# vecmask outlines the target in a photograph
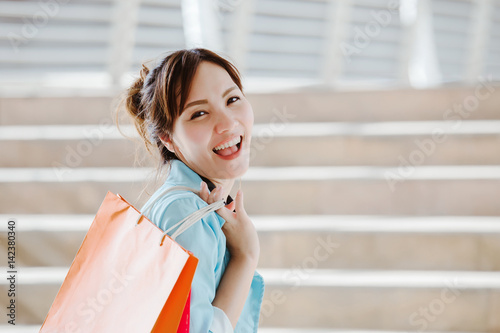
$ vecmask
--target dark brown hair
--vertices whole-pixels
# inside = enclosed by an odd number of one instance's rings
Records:
[[[177,50],[167,55],[154,69],[150,70],[143,63],[140,76],[125,93],[124,99],[126,112],[131,116],[136,128],[145,144],[147,151],[152,154],[159,152],[160,156],[160,164],[158,169],[177,157],[164,146],[160,139],[164,134],[171,136],[175,121],[180,115],[184,107],[197,69],[201,62],[206,61],[216,64],[225,69],[239,89],[243,92],[239,72],[233,64],[219,55],[209,50],[201,48]]]

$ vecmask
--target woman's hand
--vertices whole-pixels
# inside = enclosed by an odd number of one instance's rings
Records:
[[[255,227],[245,211],[243,203],[243,192],[239,189],[234,201],[216,211],[226,222],[223,226],[222,229],[226,237],[226,243],[232,258],[244,260],[250,260],[256,268],[260,253],[260,246],[258,236]],[[223,194],[222,187],[219,186],[209,193],[207,184],[202,181],[200,193],[200,197],[209,204],[222,199]]]

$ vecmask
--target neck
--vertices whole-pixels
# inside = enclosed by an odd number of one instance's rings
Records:
[[[227,198],[228,194],[229,195],[232,188],[234,184],[235,179],[210,179],[216,187],[218,187],[222,186],[223,188],[223,198]]]
[[[234,178],[226,179],[216,179],[207,177],[200,172],[198,172],[182,159],[179,159],[179,160],[199,175],[211,181],[217,188],[221,186],[223,187],[223,198],[226,199],[230,193],[232,188],[234,184],[235,179]]]

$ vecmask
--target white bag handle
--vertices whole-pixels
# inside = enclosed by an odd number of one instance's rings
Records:
[[[224,200],[220,200],[201,208],[187,216],[165,231],[162,236],[160,240],[160,245],[162,245],[163,240],[166,235],[171,231],[177,227],[179,228],[170,236],[174,240],[185,231],[193,225],[198,221],[208,214],[221,208],[225,206]],[[198,195],[199,195],[199,191],[193,189],[189,187],[183,186],[174,186],[164,190],[158,195],[156,199],[151,201],[144,207],[143,211],[138,218],[136,222],[136,226],[138,224],[142,216],[149,214],[154,204],[161,198],[168,193],[172,191],[179,190],[190,191]]]

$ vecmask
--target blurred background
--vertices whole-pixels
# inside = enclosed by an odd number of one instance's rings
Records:
[[[1,332],[37,332],[107,191],[118,193],[139,208],[159,184],[152,182],[153,162],[134,165],[135,153],[145,157],[140,144],[123,138],[114,125],[114,113],[121,93],[136,76],[143,62],[152,67],[171,50],[203,46],[216,51],[234,62],[242,73],[245,90],[256,114],[250,168],[243,181],[247,211],[258,229],[261,245],[260,271],[267,284],[260,317],[260,332],[500,332],[500,0],[263,0],[40,0],[36,1],[0,1],[0,203],[2,272],[7,272],[7,228],[9,219],[15,219],[16,233],[17,304],[16,326],[8,325],[5,313],[0,324]],[[4,313],[11,299],[8,295],[9,283],[5,277],[0,282],[0,298]],[[131,126],[124,124],[124,132],[134,136]]]

